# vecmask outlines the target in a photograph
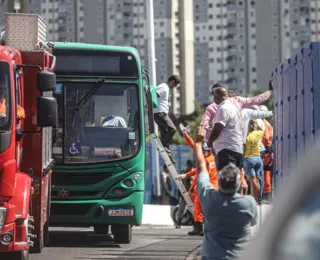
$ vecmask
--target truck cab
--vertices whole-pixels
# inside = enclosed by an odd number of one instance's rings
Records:
[[[53,163],[51,152],[51,127],[55,126],[57,118],[57,107],[56,100],[51,96],[55,86],[55,76],[53,72],[55,60],[53,55],[44,48],[37,49],[36,46],[30,49],[30,40],[35,38],[36,30],[22,29],[27,32],[24,38],[21,25],[26,22],[33,23],[40,18],[36,15],[6,14],[6,32],[1,34],[0,57],[0,260],[28,260],[29,248],[31,252],[39,253],[48,241],[48,221],[50,201],[50,174]]]

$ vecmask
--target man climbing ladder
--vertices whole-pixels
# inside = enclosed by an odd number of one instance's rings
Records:
[[[167,83],[162,83],[156,87],[156,91],[158,99],[158,108],[154,109],[154,119],[159,128],[161,136],[161,141],[163,146],[170,157],[171,157],[171,152],[169,148],[169,144],[173,137],[176,132],[176,128],[174,124],[168,115],[169,113],[169,108],[171,104],[170,99],[171,95],[170,94],[170,88],[172,89],[176,87],[180,84],[180,79],[177,75],[173,75],[168,78]]]

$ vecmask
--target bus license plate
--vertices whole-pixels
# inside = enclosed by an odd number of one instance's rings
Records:
[[[108,215],[111,216],[134,216],[134,209],[132,208],[109,208],[108,211]]]

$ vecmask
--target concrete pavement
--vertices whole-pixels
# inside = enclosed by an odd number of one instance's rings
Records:
[[[86,229],[80,228],[51,228],[50,237],[51,242],[49,246],[45,248],[41,254],[35,254],[31,255],[30,260],[91,260],[114,259],[119,259],[123,260],[127,259],[144,260],[142,259],[159,260],[180,260],[191,259],[187,257],[202,244],[202,237],[191,237],[186,234],[191,228],[187,227],[180,229],[176,229],[173,227],[142,226],[134,228],[132,244],[124,245],[115,244],[110,236],[96,235],[91,228]]]

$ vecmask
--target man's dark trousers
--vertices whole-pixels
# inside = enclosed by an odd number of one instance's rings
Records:
[[[216,165],[219,172],[221,170],[230,163],[232,163],[238,167],[241,170],[243,166],[243,154],[235,152],[231,150],[227,149],[222,149],[224,150],[219,151],[217,155],[217,158]]]
[[[162,112],[158,113],[155,113],[154,115],[154,119],[159,128],[159,129],[161,136],[161,141],[163,146],[167,148],[169,148],[169,144],[173,137],[176,131],[176,128],[174,124],[167,114]]]

